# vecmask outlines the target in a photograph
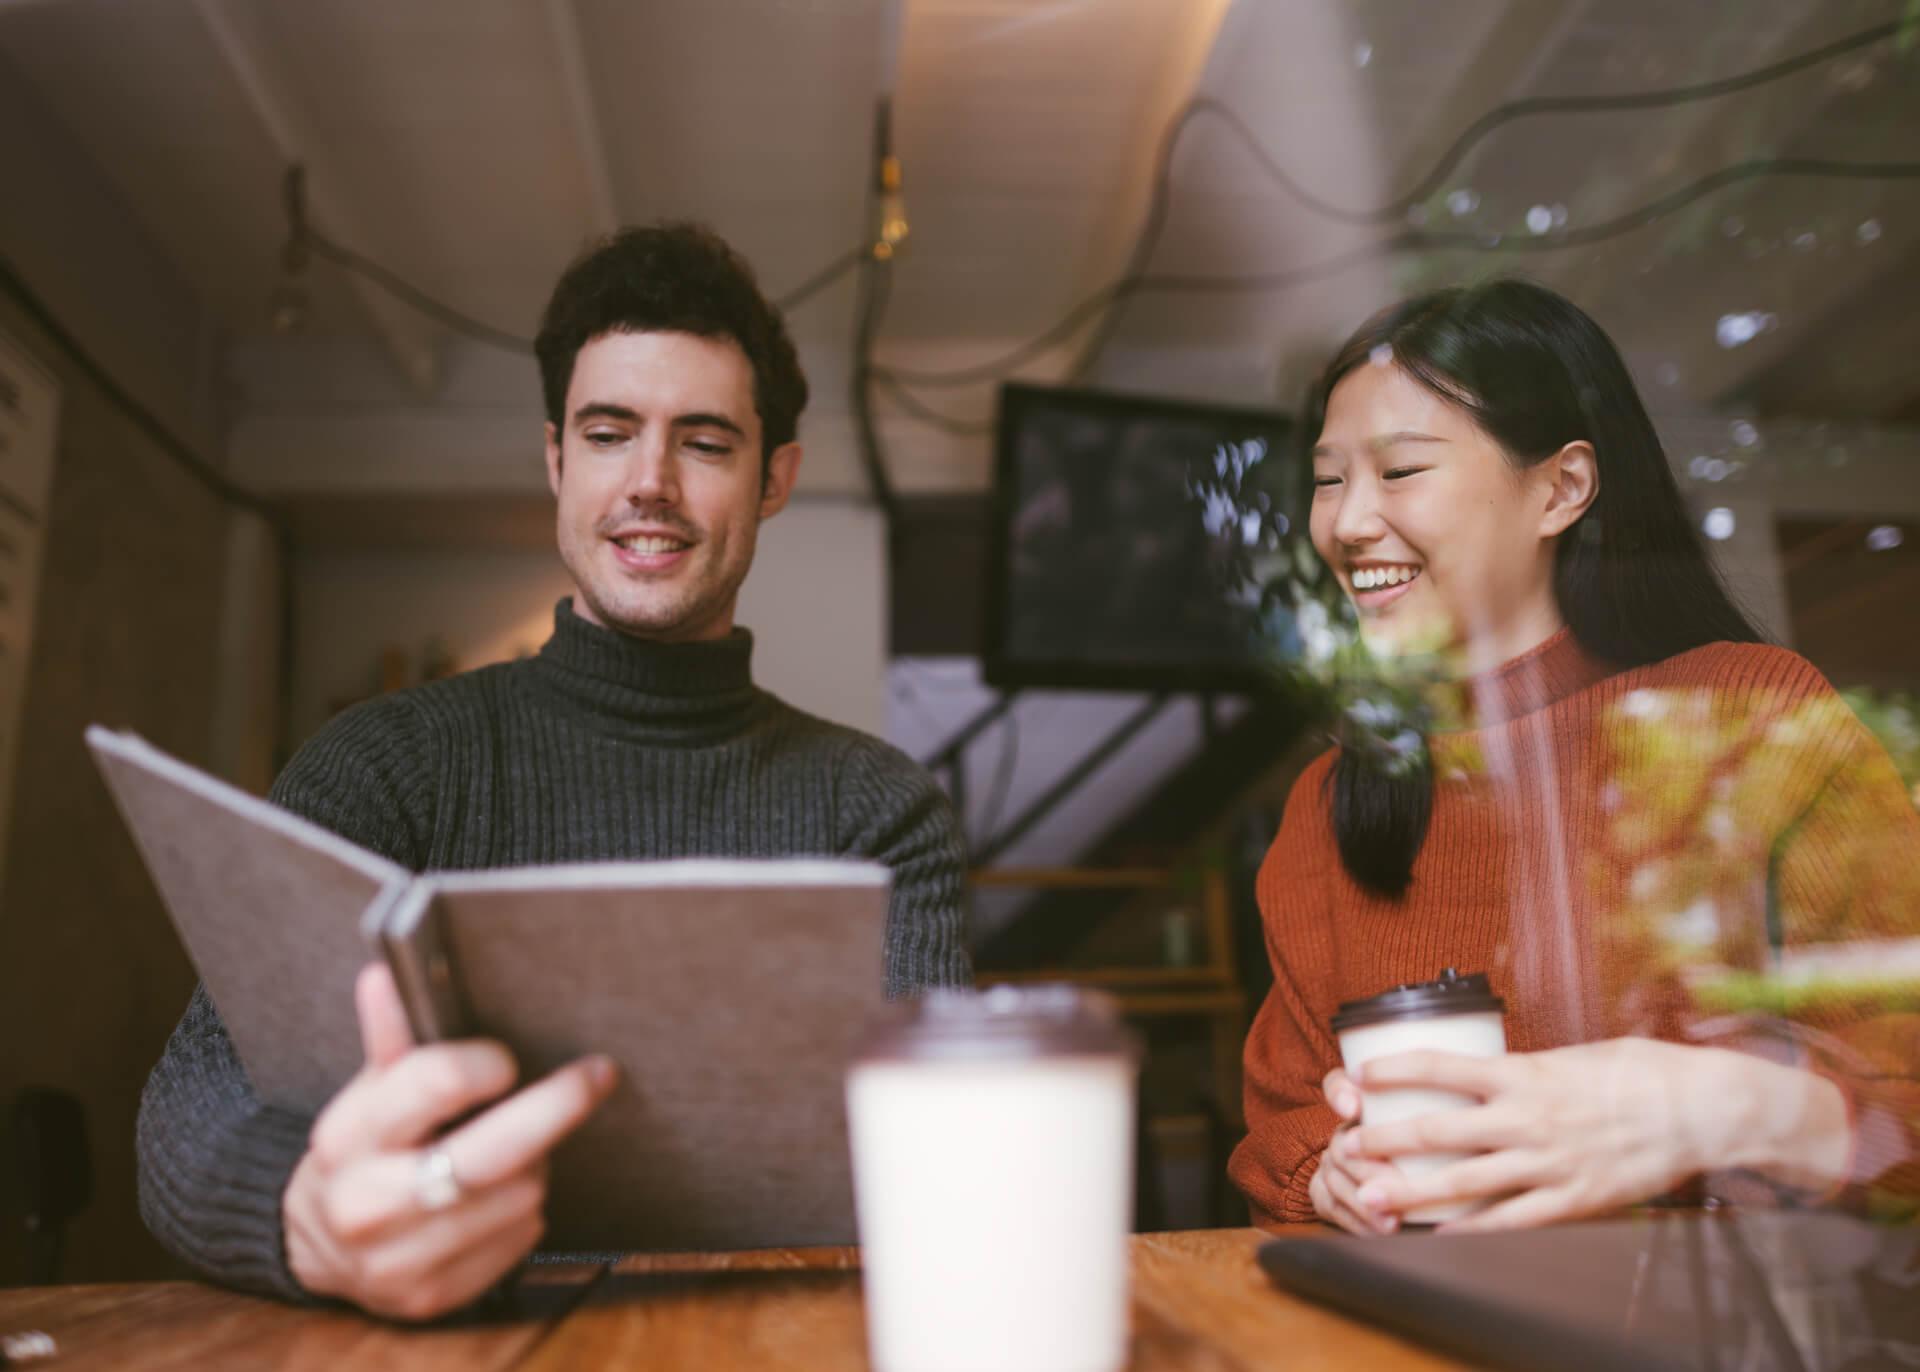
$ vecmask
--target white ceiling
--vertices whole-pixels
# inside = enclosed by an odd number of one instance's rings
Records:
[[[788,0],[16,0],[0,6],[0,79],[16,74],[217,319],[228,341],[234,470],[284,491],[322,488],[350,469],[427,487],[456,451],[462,480],[513,481],[536,402],[527,363],[462,340],[327,263],[309,269],[315,308],[306,339],[271,334],[265,304],[280,274],[283,168],[304,161],[317,225],[437,297],[498,328],[529,335],[556,272],[583,242],[617,222],[668,215],[708,219],[748,254],[772,292],[788,289],[861,239],[873,103],[891,79],[914,235],[899,265],[879,352],[891,364],[926,369],[985,360],[1038,332],[1124,267],[1142,218],[1163,130],[1196,93],[1228,104],[1290,175],[1325,199],[1356,207],[1385,202],[1417,179],[1461,128],[1504,99],[1643,89],[1733,74],[1901,14],[1901,0],[1743,0],[1739,5],[1623,0],[940,0]],[[1271,400],[1364,313],[1406,288],[1498,270],[1525,270],[1570,290],[1614,331],[1661,405],[1702,410],[1733,405],[1857,419],[1916,416],[1920,386],[1907,363],[1919,343],[1920,183],[1751,182],[1605,245],[1526,256],[1444,253],[1372,262],[1288,293],[1143,295],[1131,302],[1095,376],[1154,389]],[[1424,206],[1427,225],[1523,237],[1530,207],[1563,205],[1571,229],[1643,204],[1727,162],[1770,153],[1860,159],[1920,156],[1920,54],[1888,43],[1761,90],[1676,109],[1522,120],[1484,142]],[[1349,251],[1379,232],[1318,217],[1269,180],[1222,123],[1201,119],[1181,139],[1155,273],[1228,275],[1292,269]],[[845,281],[792,316],[816,389],[808,479],[821,489],[858,488],[845,397],[853,292]],[[928,431],[883,401],[883,433],[906,489],[981,485],[986,442]],[[1773,327],[1739,350],[1715,341],[1718,317],[1747,309],[1773,315]],[[923,393],[955,416],[985,415],[990,386]],[[1074,354],[1062,347],[1035,366],[1059,376]],[[1444,197],[1471,189],[1478,207],[1457,217]]]

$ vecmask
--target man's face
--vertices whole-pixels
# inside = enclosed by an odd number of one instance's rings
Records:
[[[736,342],[671,332],[610,333],[591,340],[578,352],[568,389],[562,429],[546,426],[546,457],[550,485],[556,496],[558,547],[576,586],[575,611],[590,621],[636,637],[674,642],[722,638],[731,631],[738,592],[753,559],[759,523],[784,507],[797,474],[801,449],[793,443],[774,450],[762,481],[761,426],[755,405],[751,364]]]

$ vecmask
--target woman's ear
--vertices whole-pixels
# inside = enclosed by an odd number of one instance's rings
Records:
[[[1599,479],[1596,454],[1591,444],[1583,440],[1568,444],[1542,464],[1543,473],[1551,482],[1541,517],[1540,532],[1543,538],[1557,536],[1571,526],[1586,512],[1598,495]]]

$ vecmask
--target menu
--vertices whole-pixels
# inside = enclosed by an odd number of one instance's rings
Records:
[[[33,359],[21,342],[0,330],[0,872],[4,872],[18,737],[21,725],[34,614],[53,465],[59,400],[59,386],[50,372]]]

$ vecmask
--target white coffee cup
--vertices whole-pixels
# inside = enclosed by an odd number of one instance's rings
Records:
[[[1128,1351],[1128,1236],[1131,1226],[1138,1049],[1110,997],[1065,986],[998,987],[981,994],[937,991],[897,1009],[875,1029],[848,1073],[848,1110],[871,1361],[877,1372],[1111,1372],[1125,1365]]]
[[[1341,1003],[1331,1023],[1339,1042],[1345,1071],[1357,1080],[1360,1067],[1374,1059],[1411,1051],[1436,1051],[1492,1058],[1505,1054],[1504,1003],[1493,994],[1485,974],[1460,975],[1448,967],[1436,981],[1398,986],[1367,999]],[[1419,1088],[1361,1090],[1361,1123],[1367,1126],[1399,1122],[1437,1111],[1478,1104],[1474,1098],[1454,1092]],[[1435,1224],[1466,1216],[1486,1202],[1460,1202],[1420,1207],[1401,1216],[1403,1224]],[[1472,1154],[1435,1152],[1397,1156],[1393,1163],[1407,1176],[1421,1176]]]

